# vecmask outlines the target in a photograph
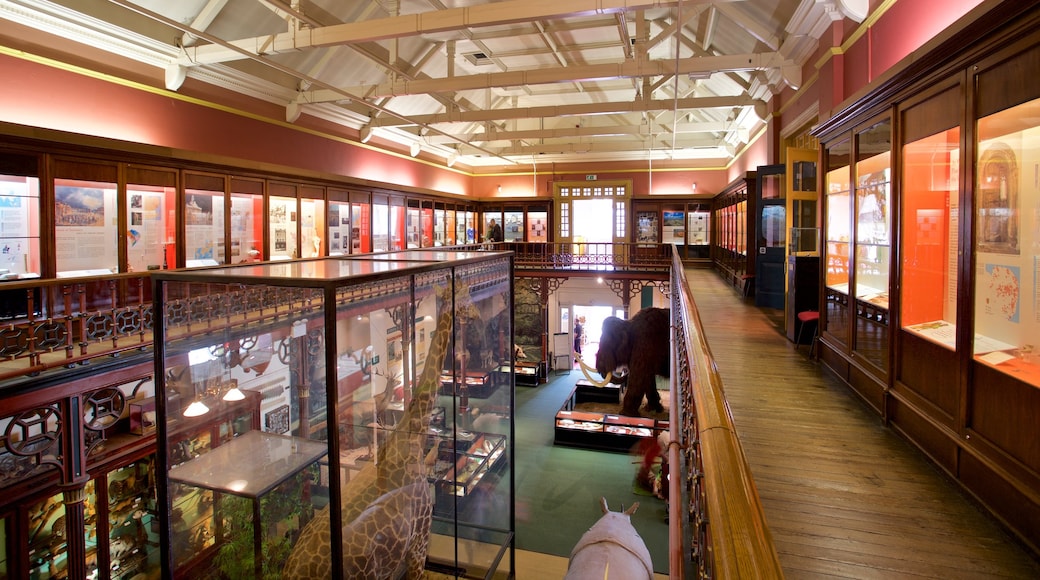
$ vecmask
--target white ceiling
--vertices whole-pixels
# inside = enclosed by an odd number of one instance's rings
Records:
[[[308,114],[373,136],[370,144],[409,150],[431,160],[480,170],[550,163],[683,159],[693,166],[725,165],[763,125],[767,101],[783,88],[800,86],[802,67],[835,19],[863,20],[868,0],[720,0],[715,2],[647,0],[0,0],[0,21],[9,20],[164,69],[167,89],[177,90],[186,76],[285,107],[285,121]]]

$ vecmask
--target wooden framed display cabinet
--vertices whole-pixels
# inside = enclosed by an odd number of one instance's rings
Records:
[[[823,243],[820,360],[894,428],[922,450],[1036,553],[1040,553],[1040,450],[1036,443],[1036,419],[1040,414],[1040,225],[1040,194],[1035,183],[1040,104],[1040,62],[1040,5],[1005,3],[981,6],[892,70],[896,72],[813,130],[822,146]]]

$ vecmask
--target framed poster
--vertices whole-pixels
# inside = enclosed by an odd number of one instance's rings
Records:
[[[662,232],[662,243],[683,245],[686,243],[685,228],[685,215],[683,211],[664,211],[662,214],[663,217],[662,222],[663,227]]]

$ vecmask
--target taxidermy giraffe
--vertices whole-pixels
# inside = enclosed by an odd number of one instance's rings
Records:
[[[453,314],[449,295],[438,300],[440,310],[424,367],[403,418],[389,435],[378,451],[375,460],[355,475],[342,488],[340,497],[343,526],[343,573],[345,578],[370,579],[423,578],[433,509],[433,498],[427,478],[426,462],[423,457],[425,440],[438,390],[445,356],[451,342]],[[332,576],[330,507],[326,505],[304,528],[283,570],[283,577],[301,579],[328,578]]]

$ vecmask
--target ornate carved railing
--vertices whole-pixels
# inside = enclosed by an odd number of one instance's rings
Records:
[[[76,366],[96,357],[113,355],[128,350],[146,348],[152,344],[151,282],[147,273],[70,279],[8,281],[0,283],[0,363],[0,381],[23,376],[33,376],[50,369]]]
[[[652,272],[666,274],[672,266],[671,255],[673,246],[664,244],[604,243],[517,242],[491,244],[494,249],[512,250],[515,255],[514,264],[517,271],[532,270],[559,270],[565,272],[595,271]]]
[[[782,578],[783,574],[770,532],[766,524],[758,494],[726,403],[721,379],[716,369],[679,257],[675,255],[671,271],[673,336],[672,399],[670,422],[672,442],[668,451],[670,470],[669,497],[682,499],[669,501],[670,543],[670,578]]]

